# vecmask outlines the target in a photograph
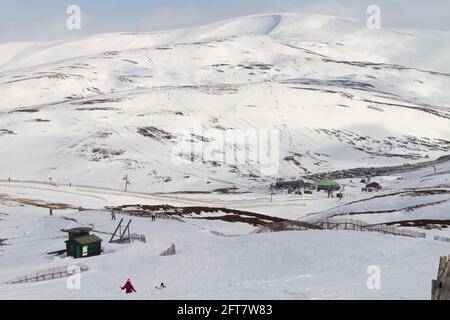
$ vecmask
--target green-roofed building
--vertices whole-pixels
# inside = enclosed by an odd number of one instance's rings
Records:
[[[336,191],[340,190],[340,185],[336,182],[332,180],[327,178],[328,179],[323,179],[318,181],[314,183],[314,185],[318,192],[319,191],[323,190],[330,191]]]
[[[102,239],[94,235],[88,233],[93,230],[90,228],[76,228],[68,230],[62,230],[69,233],[69,240],[65,241],[66,244],[67,256],[71,256],[75,258],[81,258],[99,255],[101,254],[101,245]]]

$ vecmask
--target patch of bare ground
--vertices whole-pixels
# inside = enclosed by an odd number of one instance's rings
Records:
[[[0,198],[1,202],[3,200],[10,200],[9,196],[6,194],[0,193]]]
[[[38,72],[29,77],[20,77],[20,79],[16,79],[3,83],[5,84],[9,84],[17,82],[32,80],[49,79],[59,80],[74,79],[82,80],[85,78],[81,75],[71,74],[67,74],[56,72]]]
[[[413,160],[417,160],[428,157],[423,153],[431,150],[436,151],[448,152],[450,149],[450,141],[439,139],[431,139],[424,137],[409,136],[397,137],[388,137],[380,139],[376,139],[370,136],[362,136],[354,132],[348,130],[326,129],[315,129],[316,133],[325,134],[335,140],[351,145],[356,150],[372,155],[387,157],[389,158],[396,157]]]
[[[46,123],[51,122],[51,120],[46,119],[42,119],[38,118],[38,119],[31,120],[31,122]]]
[[[74,110],[81,111],[112,111],[117,110],[117,109],[109,107],[93,107],[89,108],[77,108]]]
[[[386,175],[389,175],[416,170],[447,162],[450,161],[450,155],[446,155],[438,158],[438,159],[430,161],[421,162],[413,164],[407,164],[396,166],[374,167],[365,167],[346,169],[337,171],[327,172],[305,176],[305,179],[309,179],[316,180],[321,179],[327,177],[333,179],[352,178],[372,176],[371,177]]]
[[[157,141],[172,140],[176,137],[171,134],[161,129],[156,128],[156,127],[151,126],[149,127],[144,127],[138,128],[137,133],[145,137],[151,138],[157,140]]]
[[[85,100],[73,102],[70,104],[75,105],[82,105],[80,106],[97,104],[108,103],[115,103],[120,102],[123,100],[119,98],[106,98],[104,99],[95,99]],[[90,109],[84,109],[80,108],[76,110],[92,110]],[[109,110],[113,108],[110,108],[106,107],[105,106],[106,110]],[[102,110],[104,110],[104,108],[99,108]]]
[[[339,206],[341,208],[354,204],[382,198],[387,198],[395,196],[403,197],[407,196],[414,197],[422,197],[436,195],[450,194],[450,190],[446,189],[431,189],[409,189],[401,191],[389,193],[382,194],[350,202],[346,204]],[[343,213],[338,213],[327,218],[337,217],[344,214],[348,215],[381,214],[392,213],[404,211],[405,212],[411,212],[424,207],[439,205],[446,202],[450,201],[450,197],[447,199],[436,201],[432,201],[416,205],[392,209],[386,210],[378,210],[356,211],[350,211]],[[318,213],[314,213],[310,215],[313,216]]]
[[[126,215],[142,217],[150,217],[154,214],[163,214],[168,216],[181,218],[185,217],[189,218],[209,220],[219,220],[233,223],[237,222],[244,223],[257,227],[268,226],[274,223],[302,223],[306,228],[317,229],[316,226],[306,223],[289,220],[277,217],[269,216],[252,212],[225,208],[191,206],[193,207],[177,207],[166,205],[123,205],[125,206],[113,207],[109,207],[106,209],[114,210]],[[224,215],[208,216],[203,216],[209,213],[222,214]]]
[[[214,217],[193,217],[193,219],[214,220],[219,220],[233,223],[237,222],[244,223],[257,227],[264,225],[269,224],[267,221],[254,217],[243,216],[236,214],[232,214],[234,215],[226,215]]]
[[[406,190],[378,195],[371,197],[363,199],[350,202],[345,205],[348,205],[363,202],[375,199],[384,198],[395,196],[412,196],[410,197],[418,196],[426,196],[435,195],[450,194],[450,190],[446,189],[418,189],[420,190],[414,189],[408,189]]]
[[[0,136],[5,135],[16,135],[16,133],[11,130],[5,129],[0,129]]]
[[[419,219],[415,220],[407,220],[397,221],[387,222],[383,224],[389,225],[393,225],[403,227],[416,227],[429,229],[432,228],[439,228],[437,229],[448,228],[450,225],[450,220],[446,220],[426,219]]]
[[[435,116],[447,119],[450,119],[450,114],[446,112],[439,111],[434,108],[430,107],[421,106],[413,105],[409,105],[393,103],[384,102],[380,101],[376,101],[368,99],[362,99],[362,101],[374,104],[381,105],[398,107],[410,109],[418,111],[420,111],[431,114]]]
[[[67,217],[65,216],[61,217],[61,219],[68,221],[72,221],[76,223],[78,223],[78,221],[76,219]]]
[[[296,221],[289,220],[287,221],[269,223],[260,227],[251,233],[273,232],[290,231],[297,230],[318,229],[318,230],[323,228],[322,227],[318,225],[305,223],[300,221]]]
[[[99,147],[95,147],[91,149],[93,156],[89,159],[92,161],[99,161],[122,155],[126,152],[123,150],[108,149]]]
[[[211,194],[211,192],[209,191],[173,191],[175,192],[158,193],[154,193],[159,195],[172,194]]]
[[[132,60],[124,59],[123,60],[124,62],[128,62],[134,64],[138,64],[138,62]]]
[[[221,188],[213,190],[213,192],[217,193],[226,194],[242,194],[246,192],[240,192],[239,188],[235,187],[230,187],[228,188]]]
[[[77,209],[77,208],[71,205],[64,203],[50,203],[35,199],[19,198],[13,198],[9,196],[6,194],[0,194],[0,200],[2,201],[6,201],[15,202],[21,205],[33,206],[35,207],[52,209],[57,210],[73,209]],[[0,213],[0,215],[8,215],[5,213]]]
[[[419,189],[421,190],[413,189],[407,189],[407,194],[405,195],[414,196],[426,196],[435,195],[450,194],[450,190],[444,189]]]
[[[19,109],[13,110],[9,112],[10,114],[15,113],[35,113],[39,112],[39,110],[34,108],[22,108],[24,109]]]
[[[99,131],[93,135],[93,138],[98,139],[105,139],[111,136],[112,134],[111,132],[107,131]]]
[[[418,209],[430,206],[433,206],[441,204],[445,202],[447,202],[447,200],[443,200],[439,201],[433,202],[423,204],[405,207],[389,210],[368,211],[349,212],[348,215],[352,215],[371,214],[377,214],[390,213],[404,211],[409,212],[414,211]]]
[[[45,208],[57,210],[76,209],[78,209],[73,206],[68,204],[62,203],[49,203],[39,200],[29,199],[20,198],[16,199],[9,199],[18,202],[19,204],[37,207],[41,208]]]

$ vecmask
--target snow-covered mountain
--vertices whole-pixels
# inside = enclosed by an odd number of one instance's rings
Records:
[[[450,149],[450,33],[434,31],[367,30],[364,22],[339,17],[292,14],[273,14],[243,17],[193,28],[147,33],[102,34],[67,42],[6,43],[0,45],[0,176],[43,180],[50,177],[60,182],[118,187],[123,184],[122,177],[127,174],[135,191],[154,191],[209,190],[235,186],[243,190],[267,186],[273,179],[361,166],[365,167],[411,163],[448,154]],[[263,175],[258,159],[230,162],[227,152],[254,148],[249,141],[238,139],[218,144],[218,135],[276,129],[280,139],[276,154],[280,169],[273,174]],[[205,156],[205,150],[218,149],[214,160]]]

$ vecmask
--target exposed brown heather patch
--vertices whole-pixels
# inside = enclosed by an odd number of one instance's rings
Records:
[[[177,207],[166,205],[124,205],[117,207],[109,207],[106,209],[114,210],[126,215],[142,217],[150,217],[154,214],[159,214],[166,215],[170,217],[179,218],[185,217],[186,218],[210,220],[220,220],[232,223],[239,222],[248,224],[257,227],[269,225],[275,223],[286,222],[290,222],[291,220],[251,212],[226,208],[193,206],[187,207]],[[217,216],[202,216],[202,214],[207,214],[209,213],[217,213]],[[310,227],[314,229],[315,225]]]

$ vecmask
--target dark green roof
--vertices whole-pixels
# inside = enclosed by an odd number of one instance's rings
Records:
[[[332,180],[327,178],[328,179],[323,179],[316,182],[315,183],[314,185],[317,187],[320,186],[339,187],[339,184],[336,182]]]
[[[94,235],[87,235],[85,236],[77,237],[72,240],[82,245],[86,245],[99,242],[103,240],[102,239]]]

